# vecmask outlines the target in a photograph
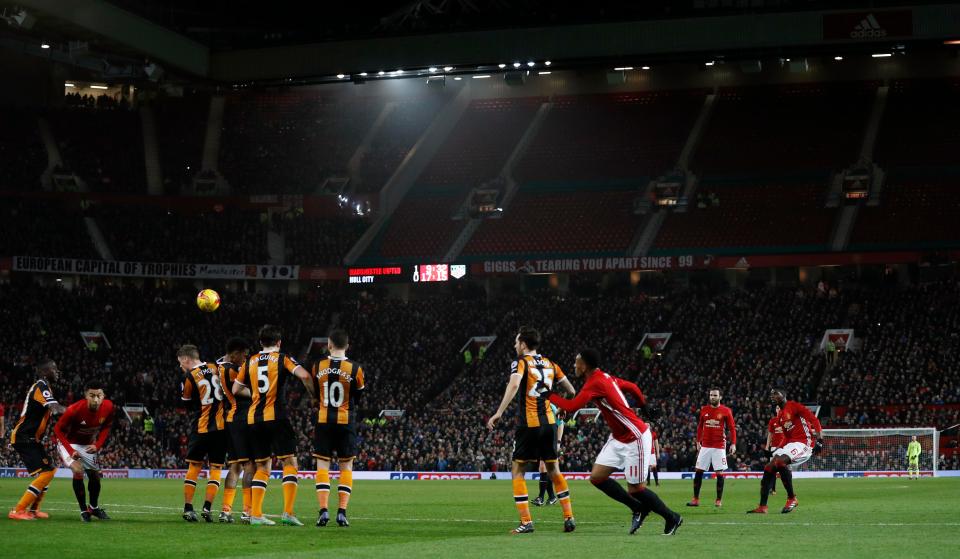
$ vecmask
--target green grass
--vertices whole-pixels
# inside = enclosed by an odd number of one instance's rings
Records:
[[[629,511],[584,482],[570,482],[578,528],[573,534],[562,534],[560,506],[533,509],[537,532],[523,537],[506,534],[517,522],[508,481],[356,481],[350,509],[351,528],[315,528],[316,502],[311,481],[301,481],[297,511],[306,528],[187,524],[180,519],[182,483],[175,480],[104,480],[101,502],[115,520],[81,525],[69,480],[54,480],[44,507],[52,516],[47,521],[17,522],[0,517],[0,557],[15,557],[199,557],[203,558],[257,556],[292,558],[335,554],[339,557],[578,557],[724,558],[755,557],[960,557],[960,477],[912,481],[896,479],[796,480],[800,506],[793,514],[745,515],[757,503],[758,480],[727,480],[723,510],[713,509],[713,481],[704,482],[704,506],[694,509],[683,506],[692,490],[690,481],[667,481],[657,490],[668,505],[685,515],[685,524],[674,538],[662,537],[662,521],[653,515],[635,537],[627,536]],[[20,496],[28,481],[4,479],[0,481],[0,502],[10,508]],[[266,505],[267,514],[280,511],[280,482],[271,482]],[[770,499],[776,513],[784,499],[782,493]]]

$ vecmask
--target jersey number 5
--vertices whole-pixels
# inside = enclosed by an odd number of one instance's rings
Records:
[[[259,393],[267,393],[270,387],[269,370],[269,365],[265,363],[263,364],[259,364],[257,368],[257,386]]]

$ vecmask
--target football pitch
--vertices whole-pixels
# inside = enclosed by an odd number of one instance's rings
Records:
[[[251,556],[289,558],[327,556],[350,557],[439,557],[460,559],[474,557],[652,557],[660,558],[763,557],[960,557],[960,478],[909,479],[795,479],[800,506],[791,515],[778,513],[785,499],[782,488],[770,501],[771,515],[745,515],[757,503],[758,480],[727,480],[723,509],[713,508],[713,481],[705,481],[701,508],[686,508],[692,486],[690,481],[665,481],[657,490],[667,504],[684,515],[684,525],[675,537],[662,536],[662,519],[652,515],[636,535],[628,536],[629,512],[583,480],[570,482],[577,528],[573,534],[563,534],[560,505],[532,509],[537,532],[516,537],[507,533],[518,523],[509,481],[356,481],[350,508],[351,528],[315,527],[316,503],[312,480],[301,480],[296,511],[305,528],[187,523],[181,519],[182,482],[175,480],[104,480],[101,504],[114,520],[81,524],[69,479],[54,480],[43,507],[52,518],[22,523],[0,518],[0,557],[178,557],[236,557]],[[29,480],[4,479],[0,481],[0,500],[7,511],[16,502]],[[281,511],[280,481],[271,481],[264,510],[269,514]],[[537,483],[528,482],[533,498]],[[202,483],[195,504],[202,502]]]

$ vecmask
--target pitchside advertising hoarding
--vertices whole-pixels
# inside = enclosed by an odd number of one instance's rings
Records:
[[[421,471],[354,471],[353,480],[408,481],[462,480],[508,480],[512,477],[509,471],[497,472],[443,472]],[[122,468],[101,470],[103,477],[109,479],[151,479],[184,480],[187,470],[181,469],[131,469]],[[906,471],[801,471],[793,473],[795,478],[840,478],[909,477]],[[0,468],[0,478],[31,478],[30,472],[23,468],[8,468]],[[660,479],[685,480],[693,478],[694,472],[659,472]],[[724,473],[726,478],[759,479],[764,472],[748,472],[737,471]],[[590,477],[590,472],[563,472],[567,480],[587,481]],[[939,470],[936,477],[960,477],[960,470]],[[316,471],[304,470],[297,473],[299,479],[314,480]],[[59,468],[54,477],[61,478],[71,478],[73,474],[69,468]],[[525,474],[526,480],[539,480],[539,472],[529,472]],[[271,474],[271,479],[282,479],[283,472],[275,469]],[[614,472],[611,477],[615,479],[623,479],[623,472]],[[933,471],[922,471],[921,477],[934,477]],[[334,470],[329,472],[332,479],[339,479],[339,472]],[[204,479],[208,477],[208,470],[203,470],[199,476]],[[713,472],[706,472],[705,476],[709,478],[713,476]],[[224,469],[221,474],[224,479],[228,472]]]

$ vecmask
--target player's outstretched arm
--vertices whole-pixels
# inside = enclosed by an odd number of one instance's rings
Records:
[[[549,401],[565,412],[572,413],[584,407],[595,395],[588,385],[585,385],[579,394],[572,399],[565,399],[556,394],[550,394]]]
[[[561,388],[564,392],[568,398],[572,398],[576,395],[576,391],[572,384],[565,376],[558,383]]]
[[[66,437],[65,428],[72,419],[74,413],[64,413],[54,425],[54,436],[68,451],[72,451],[73,447]]]
[[[521,380],[521,374],[517,373],[513,373],[505,389],[504,395],[497,411],[488,420],[487,427],[492,430],[495,424],[502,416],[511,401],[515,396],[519,388]]]
[[[252,396],[249,388],[243,384],[239,380],[235,380],[231,390],[233,394],[248,398],[251,398]]]

